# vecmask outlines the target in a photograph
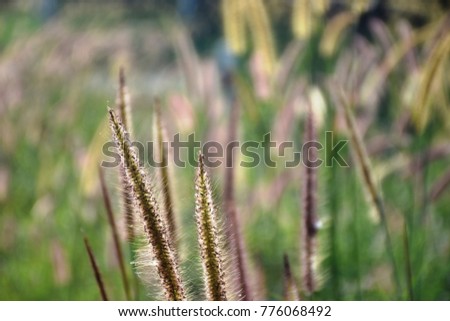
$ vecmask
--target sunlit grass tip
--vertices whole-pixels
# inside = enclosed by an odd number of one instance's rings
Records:
[[[127,179],[132,188],[133,197],[138,205],[144,223],[145,231],[152,248],[154,258],[156,262],[158,274],[167,300],[185,300],[186,296],[179,272],[177,261],[174,253],[171,247],[166,225],[162,216],[153,192],[148,183],[144,171],[139,167],[139,163],[135,152],[131,149],[131,145],[127,133],[124,129],[123,125],[113,110],[109,109],[110,124],[114,140],[122,160],[123,165],[126,170]]]
[[[222,258],[223,258],[222,251],[220,247],[216,210],[213,199],[211,186],[208,174],[205,167],[203,155],[199,153],[198,160],[198,166],[196,171],[195,186],[195,213],[200,251],[206,290],[207,300],[220,301],[227,300],[225,280]]]

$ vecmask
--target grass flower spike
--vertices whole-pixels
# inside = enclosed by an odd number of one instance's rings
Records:
[[[164,208],[165,217],[167,222],[170,240],[175,250],[177,248],[176,243],[177,245],[176,239],[177,233],[176,224],[170,178],[170,174],[168,166],[168,146],[164,143],[168,142],[166,133],[162,122],[161,115],[160,105],[159,101],[155,101],[154,126],[155,154],[157,161],[160,165],[158,169],[158,173],[160,182],[160,186],[162,193],[162,200]]]
[[[305,163],[305,185],[303,191],[303,268],[303,286],[307,294],[312,294],[317,288],[316,280],[317,241],[318,223],[317,212],[317,170],[313,163],[317,158],[317,152],[316,148],[311,148],[306,156]],[[307,142],[312,142],[316,141],[316,135],[314,121],[314,115],[310,106],[305,125],[305,138]]]
[[[135,154],[131,148],[128,136],[122,124],[113,110],[109,109],[110,123],[115,143],[121,156],[123,165],[126,170],[127,178],[129,183],[132,187],[132,193],[141,213],[148,239],[151,245],[156,263],[158,274],[161,280],[162,286],[167,300],[186,300],[185,291],[181,281],[178,267],[173,250],[171,247],[167,229],[155,198],[146,180],[146,175],[139,167],[139,163]]]
[[[123,68],[120,68],[119,75],[119,85],[117,97],[116,102],[116,107],[118,111],[122,121],[124,128],[128,133],[132,132],[131,114],[130,99],[127,86],[126,85],[125,73]],[[128,183],[126,177],[125,169],[121,165],[120,172],[120,176],[122,188],[122,203],[124,215],[126,221],[127,231],[127,237],[130,242],[134,240],[135,235],[134,230],[134,210],[132,198],[131,193],[131,187]]]
[[[204,165],[203,155],[199,154],[198,165],[195,183],[195,198],[196,202],[195,213],[198,233],[198,237],[201,254],[206,289],[206,293],[208,300],[219,301],[227,300],[221,251],[219,243],[218,229],[217,225],[216,210],[213,201],[212,193],[209,178]]]

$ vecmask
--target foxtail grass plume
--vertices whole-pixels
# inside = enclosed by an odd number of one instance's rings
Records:
[[[448,26],[445,36],[438,42],[431,51],[422,71],[420,86],[417,94],[415,103],[413,106],[412,114],[413,120],[417,128],[420,132],[424,131],[432,113],[433,100],[434,102],[435,100],[433,93],[437,91],[433,88],[439,80],[440,83],[445,83],[444,77],[446,68],[450,54],[450,36],[448,32]]]
[[[227,223],[228,224],[227,235],[231,252],[237,268],[237,284],[242,300],[252,301],[252,295],[247,274],[245,247],[241,235],[239,222],[237,214],[234,196],[234,185],[235,177],[233,159],[234,161],[233,150],[226,152],[226,163],[224,183],[224,195],[223,197]],[[228,125],[228,142],[232,142],[236,140],[239,111],[240,106],[237,100],[233,99],[231,107],[229,124]]]
[[[116,100],[116,105],[123,124],[128,133],[132,133],[131,107],[130,101],[130,97],[126,83],[125,72],[122,66],[119,71],[119,85],[118,92]]]
[[[126,271],[125,266],[125,262],[120,243],[119,239],[119,235],[112,208],[112,206],[108,190],[106,186],[103,170],[99,166],[99,175],[104,204],[106,209],[108,219],[112,232],[114,247],[120,270],[125,294],[127,300],[131,300],[130,288]]]
[[[244,14],[245,10],[244,1],[240,0],[221,0],[221,6],[222,20],[225,37],[228,45],[233,53],[238,54],[243,54],[246,50],[246,22]]]
[[[122,160],[123,165],[126,170],[127,179],[132,188],[132,195],[140,210],[144,224],[146,235],[151,246],[164,293],[167,300],[186,300],[186,294],[182,283],[176,258],[170,243],[168,232],[164,219],[161,215],[159,207],[151,189],[146,179],[145,173],[140,169],[136,154],[132,149],[127,133],[124,129],[123,125],[113,110],[109,109],[110,124],[114,140]]]
[[[300,39],[304,39],[308,38],[311,34],[315,24],[315,20],[312,14],[311,1],[309,0],[295,0],[293,9],[292,14],[292,29],[295,36]]]
[[[305,158],[304,163],[305,164],[303,196],[303,255],[303,289],[309,296],[317,290],[317,255],[317,236],[319,224],[317,214],[317,169],[313,162],[317,160],[317,148],[309,148],[308,155],[304,155]],[[310,104],[305,126],[305,138],[306,142],[312,142],[316,141],[316,134],[314,120],[314,115]]]
[[[320,52],[323,56],[328,57],[332,56],[335,52],[339,43],[339,40],[343,38],[343,34],[346,29],[354,22],[357,16],[349,12],[344,12],[337,15],[330,20],[327,24],[324,30],[323,35],[321,38],[319,48]]]
[[[84,238],[84,242],[87,253],[88,254],[92,270],[93,270],[96,281],[103,301],[108,301],[108,297],[105,288],[101,275],[100,271],[97,264],[96,260],[91,247],[87,238],[85,236]]]
[[[163,210],[166,219],[171,243],[176,250],[176,239],[177,233],[172,193],[169,169],[168,166],[168,146],[164,143],[168,142],[166,133],[162,122],[161,115],[160,102],[155,100],[154,121],[154,127],[153,125],[154,132],[153,136],[155,141],[154,149],[155,159],[160,165],[158,169],[158,174],[160,178],[163,202]]]
[[[350,134],[350,139],[356,156],[356,160],[360,167],[363,178],[363,182],[370,195],[373,204],[383,227],[385,233],[386,249],[392,265],[392,270],[397,292],[397,296],[400,297],[402,293],[399,273],[393,249],[393,245],[391,240],[383,199],[376,185],[367,151],[357,128],[356,122],[349,104],[342,90],[340,93],[341,104],[343,105],[346,123]]]
[[[381,196],[378,191],[368,155],[366,149],[358,131],[355,119],[348,103],[343,93],[341,91],[341,100],[345,113],[345,119],[350,135],[351,142],[356,154],[356,158],[360,167],[363,176],[363,180],[371,198],[373,205],[377,211],[380,219],[384,221],[384,211],[383,204]]]
[[[321,15],[325,14],[328,9],[330,4],[330,0],[314,0],[316,1],[312,1],[312,5],[313,11],[317,14]]]
[[[134,218],[134,206],[131,194],[131,187],[128,183],[126,177],[125,169],[121,165],[120,170],[120,175],[122,190],[122,202],[123,214],[126,220],[127,236],[128,241],[133,241],[135,237],[134,226],[135,225]],[[125,129],[128,133],[132,133],[132,128],[130,100],[128,89],[126,85],[125,73],[123,67],[121,67],[119,73],[119,85],[116,103],[116,108],[120,116]]]
[[[288,256],[284,253],[283,260],[284,276],[284,280],[283,299],[286,301],[298,301],[300,300],[299,291],[294,277],[292,274],[292,272]]]
[[[329,5],[329,0],[294,0],[294,1],[291,19],[292,29],[295,36],[300,39],[304,40],[310,37],[314,31],[317,25],[317,21],[321,16],[325,14],[328,9]]]
[[[354,1],[348,1],[350,6],[351,11],[358,15],[361,14],[367,10],[368,10],[370,5],[371,5],[372,1],[368,0],[358,0]]]
[[[195,213],[200,251],[206,290],[207,299],[213,301],[223,301],[227,300],[225,278],[223,269],[222,254],[219,243],[219,239],[216,210],[213,199],[211,186],[208,174],[205,167],[203,155],[199,153],[195,184],[195,203],[196,201]]]
[[[252,36],[256,51],[261,55],[263,63],[263,68],[267,75],[272,75],[275,70],[276,58],[276,50],[272,32],[270,17],[268,13],[265,5],[262,0],[242,0],[247,3],[246,14],[248,14],[248,20],[250,32]]]
[[[222,0],[221,5],[223,27],[226,40],[232,52],[239,55],[245,53],[247,46],[247,28],[252,39],[255,50],[262,56],[264,70],[267,75],[272,75],[275,70],[276,58],[276,48],[271,26],[270,17],[263,0]]]

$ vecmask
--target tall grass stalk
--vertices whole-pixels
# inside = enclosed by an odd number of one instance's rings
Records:
[[[296,281],[292,273],[292,272],[288,256],[284,253],[283,260],[284,284],[283,295],[283,299],[286,301],[299,301],[300,299],[299,290],[297,286]]]
[[[441,70],[445,68],[450,52],[450,37],[448,33],[450,22],[450,16],[449,14],[444,22],[445,29],[443,31],[445,36],[441,37],[432,49],[426,62],[423,72],[420,85],[412,112],[412,116],[417,128],[420,132],[424,131],[427,124],[432,113],[431,109],[434,95],[433,85],[439,78],[438,76]],[[444,82],[441,77],[440,81]]]
[[[247,48],[246,41],[246,20],[244,16],[244,7],[245,9],[244,1],[240,0],[229,0],[225,1],[221,1],[221,7],[223,30],[228,45],[232,51],[236,54],[243,54]]]
[[[349,175],[350,177],[349,192],[351,196],[350,201],[352,205],[351,209],[352,213],[351,217],[352,221],[351,228],[352,244],[351,248],[352,254],[352,264],[354,267],[356,272],[355,275],[356,282],[357,292],[355,296],[355,300],[363,300],[362,279],[362,265],[363,257],[361,254],[361,248],[360,243],[362,242],[361,229],[361,218],[359,214],[362,206],[361,199],[357,193],[360,192],[360,188],[359,181],[357,175]]]
[[[328,166],[327,189],[328,208],[330,212],[330,216],[331,220],[329,230],[329,241],[330,251],[329,255],[330,263],[330,280],[334,298],[336,299],[340,298],[341,287],[340,282],[341,275],[340,254],[339,238],[340,214],[340,204],[339,199],[340,195],[339,178],[340,180],[338,166]],[[331,123],[335,115],[334,111],[329,111],[330,116],[328,120],[328,126],[332,127]],[[333,140],[326,140],[327,150],[331,150],[333,147]],[[332,162],[332,155],[327,155],[327,161]]]
[[[84,242],[86,250],[88,254],[91,266],[94,273],[95,278],[103,301],[108,301],[108,297],[105,288],[101,275],[100,271],[97,264],[96,260],[91,247],[87,238],[88,237],[84,237]]]
[[[346,124],[350,133],[350,138],[355,154],[357,162],[359,165],[363,178],[363,182],[367,189],[371,197],[372,202],[378,214],[385,233],[386,249],[392,265],[394,281],[395,281],[397,294],[398,298],[400,298],[402,292],[400,278],[388,225],[384,203],[380,193],[377,188],[366,149],[358,131],[354,117],[346,98],[341,91],[341,102],[344,108]]]
[[[405,220],[404,224],[403,237],[403,242],[405,257],[405,263],[406,277],[408,292],[408,299],[412,301],[414,298],[413,277],[412,265],[411,258],[411,249],[409,236],[408,225],[408,224]]]
[[[313,30],[314,24],[315,24],[315,20],[312,14],[312,10],[311,3],[313,1],[305,0],[295,0],[293,5],[292,18],[292,29],[295,36],[302,40],[304,40],[310,36]]]
[[[154,124],[155,154],[155,160],[160,164],[158,172],[160,180],[160,185],[162,192],[164,214],[165,214],[168,227],[168,232],[170,236],[170,240],[175,250],[176,248],[177,230],[176,226],[174,208],[168,163],[168,147],[166,143],[168,142],[167,138],[161,117],[161,109],[159,101],[155,101],[154,120]]]
[[[226,163],[224,185],[224,206],[229,229],[228,234],[229,244],[234,258],[236,262],[238,286],[239,287],[242,300],[252,300],[252,296],[248,280],[246,268],[244,242],[243,244],[242,236],[239,225],[234,197],[234,179],[235,181],[233,149],[230,152],[227,148],[226,155]],[[236,140],[237,136],[237,127],[239,116],[239,104],[236,99],[232,99],[229,124],[228,125],[228,142],[230,143]]]
[[[99,170],[99,174],[100,182],[104,204],[106,209],[108,221],[110,225],[112,233],[115,251],[117,260],[118,260],[121,276],[126,298],[127,300],[131,300],[130,288],[126,271],[124,257],[122,251],[121,245],[119,239],[119,235],[117,227],[115,220],[111,202],[110,197],[108,190],[106,186],[104,175],[102,168],[100,166]]]
[[[441,178],[436,181],[431,188],[428,197],[432,202],[435,202],[439,200],[447,189],[450,187],[450,170],[442,174]]]
[[[153,192],[147,182],[145,173],[140,169],[136,154],[132,149],[128,136],[121,122],[113,110],[109,109],[110,124],[114,140],[121,156],[123,165],[126,170],[128,182],[132,187],[133,196],[139,207],[143,220],[146,234],[151,245],[162,287],[167,300],[186,300],[186,295],[182,283],[176,258],[170,243],[167,227],[161,213]]]
[[[132,131],[132,126],[131,113],[130,98],[126,82],[124,68],[121,66],[119,73],[119,87],[116,102],[116,106],[122,122],[126,131],[130,134]],[[122,206],[127,228],[127,239],[131,242],[135,239],[134,227],[134,206],[131,194],[131,187],[128,183],[126,177],[125,169],[121,164],[120,171],[120,175],[122,190]],[[129,250],[133,253],[132,249]]]
[[[196,172],[195,187],[195,197],[196,203],[195,212],[200,250],[206,289],[206,293],[208,300],[217,301],[223,301],[227,300],[225,278],[223,269],[222,254],[219,243],[219,239],[216,209],[214,205],[211,186],[208,174],[205,167],[204,162],[203,155],[199,154],[198,161],[198,167]]]
[[[251,32],[253,43],[255,46],[255,50],[260,53],[263,61],[263,67],[265,72],[270,76],[275,71],[276,61],[276,48],[272,31],[270,18],[264,1],[260,0],[253,0],[251,1],[247,1],[246,15],[248,15],[249,28]]]
[[[317,170],[313,162],[317,160],[317,148],[309,148],[308,155],[304,155],[305,172],[303,194],[303,232],[302,236],[303,242],[303,288],[307,295],[311,295],[316,291],[317,285],[316,269],[317,251],[317,235],[318,229],[317,206]],[[305,140],[308,142],[313,142],[317,140],[314,122],[314,114],[310,105],[309,110],[305,125]]]

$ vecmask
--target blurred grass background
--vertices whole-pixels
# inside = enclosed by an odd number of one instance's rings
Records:
[[[402,299],[411,299],[407,284],[417,300],[450,300],[450,203],[449,190],[450,162],[449,57],[447,48],[435,69],[429,67],[437,60],[432,51],[441,43],[448,43],[448,8],[444,1],[430,1],[425,8],[423,1],[326,1],[328,7],[303,16],[294,1],[280,0],[254,1],[263,5],[267,17],[247,17],[249,25],[243,36],[247,47],[233,56],[227,53],[225,42],[233,49],[233,38],[224,36],[220,3],[204,1],[97,1],[40,1],[1,1],[0,7],[0,300],[94,300],[99,298],[82,241],[83,234],[90,238],[111,297],[118,300],[123,299],[120,277],[98,182],[97,166],[102,159],[102,145],[110,139],[106,119],[106,105],[114,105],[119,67],[124,65],[131,94],[136,138],[145,142],[151,138],[151,110],[154,96],[162,97],[165,107],[163,112],[169,133],[195,134],[198,139],[226,141],[228,104],[221,83],[223,71],[231,69],[238,75],[237,90],[241,106],[240,139],[261,141],[263,134],[270,131],[277,141],[293,140],[298,148],[302,142],[304,109],[310,99],[322,121],[317,127],[323,142],[326,130],[333,130],[337,138],[348,138],[336,100],[336,81],[358,102],[355,113],[384,196],[397,259],[402,277]],[[381,230],[373,215],[348,144],[343,152],[351,167],[320,167],[319,172],[319,209],[323,226],[320,233],[322,287],[313,299],[353,300],[384,300],[396,298]],[[270,168],[262,165],[255,168],[238,168],[236,186],[237,204],[247,246],[251,274],[257,298],[282,299],[282,259],[284,252],[290,256],[295,276],[300,280],[300,233],[302,173],[300,168]],[[184,241],[183,264],[192,292],[197,294],[202,290],[193,215],[193,168],[176,169],[176,207]],[[212,171],[219,205],[222,185],[222,168]],[[107,173],[110,190],[119,196],[117,173],[111,169]],[[405,254],[405,225],[409,233],[410,265]],[[122,230],[124,225],[118,200],[115,210]],[[425,94],[421,94],[427,74],[432,81]],[[151,298],[141,286],[139,299]],[[408,265],[412,273],[412,280],[407,277]]]

